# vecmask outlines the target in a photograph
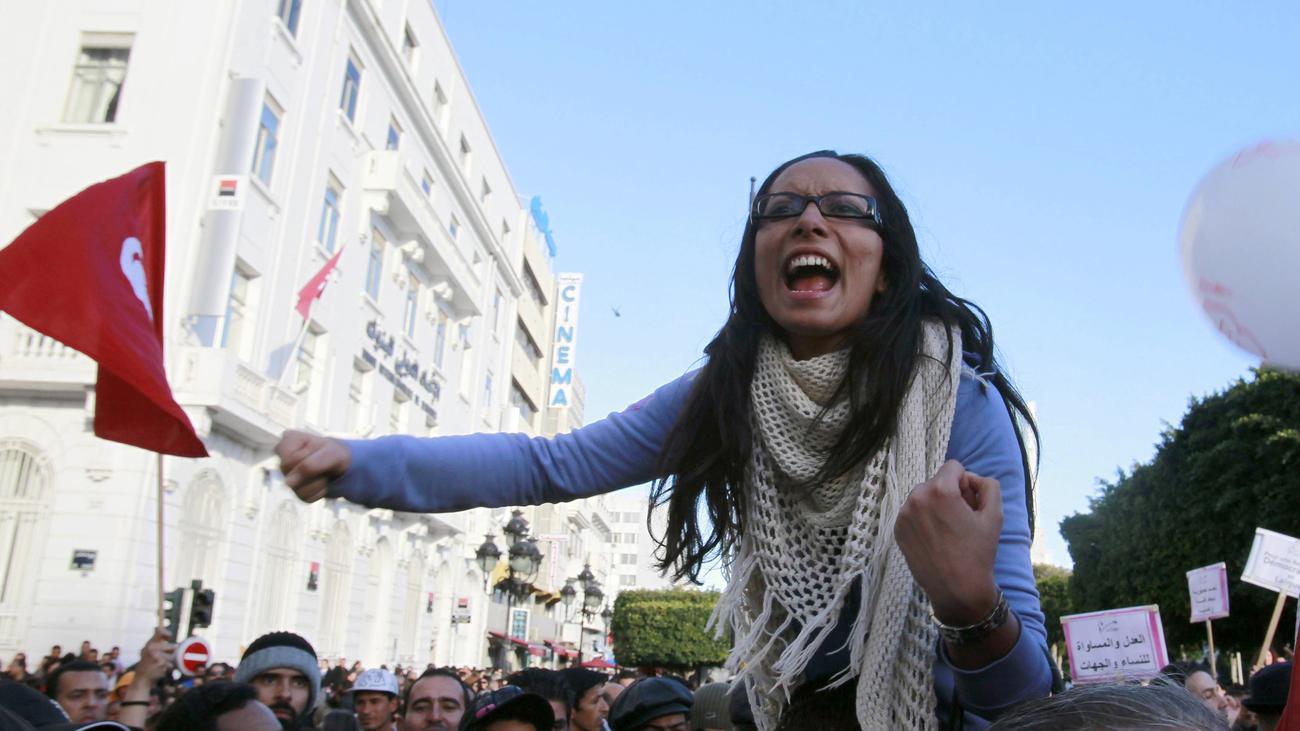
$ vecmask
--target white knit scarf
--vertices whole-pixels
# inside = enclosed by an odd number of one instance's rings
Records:
[[[810,487],[806,485],[825,462],[850,416],[847,397],[829,403],[847,370],[848,350],[797,362],[779,339],[767,337],[761,342],[751,390],[754,442],[746,477],[745,532],[732,556],[726,557],[730,578],[710,621],[720,635],[730,629],[735,641],[727,665],[749,684],[749,696],[759,731],[772,730],[795,689],[803,682],[805,667],[834,628],[855,579],[861,579],[861,603],[849,633],[850,665],[831,685],[857,680],[857,717],[863,729],[935,729],[937,722],[932,666],[937,639],[927,598],[914,580],[892,535],[897,513],[913,486],[930,478],[945,460],[961,367],[960,334],[954,329],[951,346],[941,323],[926,322],[917,365],[899,410],[897,425],[885,448],[845,475]]]

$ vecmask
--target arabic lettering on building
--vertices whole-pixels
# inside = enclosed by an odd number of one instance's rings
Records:
[[[381,377],[393,384],[395,389],[412,400],[431,420],[436,421],[437,413],[434,407],[441,395],[441,387],[437,380],[431,367],[421,368],[417,360],[404,350],[400,356],[396,357],[391,368],[384,363],[380,363],[375,354],[363,349],[361,357],[368,365],[376,367]],[[366,326],[366,334],[374,348],[386,360],[393,357],[395,352],[395,337],[389,333],[385,333],[376,320],[370,320]],[[429,395],[429,399],[425,400],[414,394],[412,387],[406,383],[406,379],[410,379]]]

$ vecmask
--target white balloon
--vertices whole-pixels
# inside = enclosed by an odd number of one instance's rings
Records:
[[[1246,149],[1212,169],[1198,185],[1184,211],[1179,239],[1183,267],[1194,297],[1221,333],[1236,345],[1260,357],[1266,364],[1300,370],[1300,141],[1272,141]]]

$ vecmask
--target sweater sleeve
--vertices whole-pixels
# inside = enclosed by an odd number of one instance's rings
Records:
[[[941,641],[937,661],[950,680],[963,709],[990,720],[1010,706],[1030,698],[1046,696],[1050,689],[1051,675],[1047,657],[1044,618],[1032,570],[1030,554],[1031,542],[1025,492],[1025,478],[1018,442],[1004,401],[994,387],[968,375],[962,378],[947,456],[960,462],[967,470],[999,480],[1002,495],[1004,521],[995,563],[995,578],[1022,625],[1018,642],[1007,655],[981,668],[970,670],[955,669],[946,656]],[[946,684],[935,673],[940,685]]]
[[[443,513],[478,507],[516,506],[569,501],[643,483],[656,478],[659,452],[689,393],[694,374],[686,374],[628,408],[579,429],[550,438],[531,438],[522,434],[492,433],[426,438],[391,436],[370,440],[344,440],[352,452],[350,468],[330,485],[329,495],[367,506],[414,512]]]

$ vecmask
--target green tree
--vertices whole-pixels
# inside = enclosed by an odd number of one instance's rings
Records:
[[[1033,570],[1039,593],[1042,608],[1045,615],[1045,621],[1049,646],[1063,642],[1063,633],[1059,618],[1073,613],[1069,587],[1071,572],[1067,569],[1049,564],[1033,564]]]
[[[1118,473],[1113,482],[1103,482],[1087,513],[1066,517],[1060,526],[1075,564],[1069,587],[1075,612],[1158,603],[1171,653],[1198,654],[1205,637],[1204,627],[1188,623],[1190,610],[1185,571],[1224,560],[1230,577],[1240,577],[1257,526],[1300,537],[1300,471],[1300,375],[1260,369],[1251,381],[1240,379],[1222,392],[1192,401],[1179,426],[1167,428],[1151,461]],[[1225,649],[1258,650],[1277,595],[1264,589],[1235,580],[1230,582],[1231,618],[1214,622],[1216,645]],[[1294,615],[1288,610],[1280,626],[1279,643],[1288,642]]]
[[[717,639],[706,628],[707,621],[719,597],[719,593],[685,589],[633,590],[620,593],[615,603],[611,629],[616,658],[622,666],[655,666],[682,671],[724,663],[730,647],[730,642]]]

